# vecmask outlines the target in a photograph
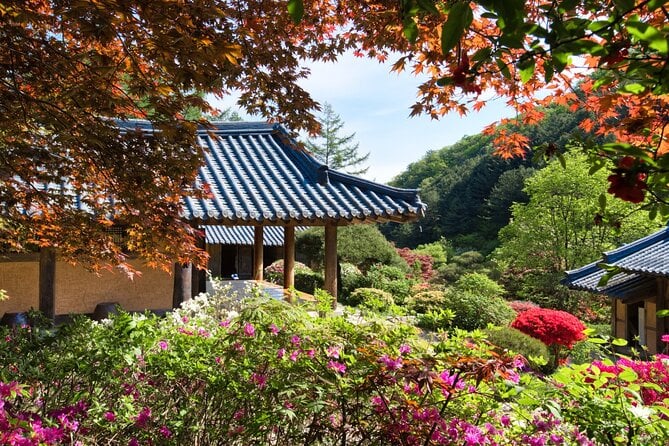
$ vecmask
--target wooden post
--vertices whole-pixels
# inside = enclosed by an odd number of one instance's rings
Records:
[[[325,278],[324,282],[325,290],[334,297],[333,305],[336,305],[337,297],[337,227],[333,225],[325,225]]]
[[[284,226],[284,251],[283,255],[284,263],[284,289],[288,289],[294,287],[294,278],[295,256],[295,230],[294,226]]]
[[[56,254],[53,248],[48,247],[40,249],[39,266],[39,308],[45,317],[53,320],[55,316],[55,292]]]
[[[180,264],[176,263],[174,269],[173,305],[173,308],[177,308],[185,301],[191,298],[192,294],[192,264]]]
[[[262,281],[263,279],[263,226],[255,226],[254,231],[254,237],[253,276],[253,280]]]

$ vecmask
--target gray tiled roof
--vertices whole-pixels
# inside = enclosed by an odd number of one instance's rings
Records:
[[[567,276],[562,282],[571,288],[602,293],[613,297],[622,298],[637,296],[653,291],[656,285],[655,277],[669,277],[669,227],[665,227],[660,231],[611,251],[604,253],[603,259],[578,269],[566,272]],[[622,272],[613,276],[604,287],[600,287],[598,284],[605,271],[597,265],[602,263],[618,267]]]
[[[213,123],[214,129],[198,131],[198,141],[207,151],[204,164],[199,170],[198,185],[208,184],[213,196],[207,199],[186,198],[183,209],[184,218],[205,224],[246,225],[257,223],[265,225],[283,225],[289,222],[305,225],[317,225],[326,223],[343,224],[354,221],[414,221],[424,214],[425,206],[421,201],[416,190],[401,189],[383,185],[329,169],[296,145],[282,126],[264,123],[237,122],[233,123]],[[140,121],[128,121],[119,125],[129,128],[139,128],[150,131],[148,124]]]
[[[205,239],[207,244],[240,245],[254,245],[254,227],[250,226],[219,226],[205,225],[203,227],[205,231]],[[263,246],[283,246],[284,242],[284,228],[279,226],[265,226],[263,230]],[[296,227],[296,232],[301,231],[306,229],[306,227]]]

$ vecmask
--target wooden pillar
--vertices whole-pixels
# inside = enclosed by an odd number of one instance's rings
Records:
[[[284,278],[283,276],[284,289],[288,289],[294,287],[294,278],[295,256],[295,230],[294,226],[284,226],[284,250],[283,254],[284,264]]]
[[[45,317],[53,320],[55,316],[55,292],[56,254],[53,248],[48,247],[40,249],[39,264],[39,308]]]
[[[329,224],[325,226],[325,278],[324,282],[325,290],[335,298],[333,304],[336,305],[337,297],[337,227]]]
[[[263,226],[255,226],[254,231],[254,239],[253,272],[253,280],[263,281]]]
[[[666,334],[669,329],[669,317],[657,317],[657,312],[669,309],[669,279],[665,278],[656,278],[657,282],[656,310],[656,314],[651,316],[656,319],[656,340],[657,351],[653,353],[663,353],[667,344],[661,340],[662,335]]]
[[[176,263],[174,269],[173,305],[173,308],[177,308],[185,301],[191,298],[192,294],[192,264],[180,264]]]

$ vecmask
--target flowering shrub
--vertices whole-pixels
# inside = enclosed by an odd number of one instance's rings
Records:
[[[669,408],[669,356],[663,355],[657,355],[655,359],[651,361],[637,361],[626,358],[620,358],[614,363],[610,361],[595,361],[591,363],[591,371],[598,369],[602,376],[607,379],[606,385],[613,386],[617,384],[621,379],[627,382],[639,385],[639,394],[644,405],[651,406],[649,405],[658,404]]]
[[[396,248],[398,253],[407,263],[412,270],[410,277],[423,279],[421,281],[428,282],[433,278],[435,274],[433,267],[434,260],[433,257],[427,254],[420,254],[415,251],[408,248]]]
[[[510,326],[522,332],[542,341],[551,349],[555,365],[566,358],[565,349],[571,349],[576,342],[585,339],[585,335],[583,332],[586,328],[584,324],[577,318],[571,314],[563,311],[540,308],[534,308],[519,314]]]
[[[522,313],[531,309],[539,308],[540,306],[534,302],[518,300],[514,300],[509,302],[509,306],[518,314]]]
[[[511,445],[592,444],[588,427],[580,425],[579,409],[559,393],[565,390],[524,372],[526,365],[522,358],[490,349],[481,332],[454,331],[430,344],[417,337],[412,326],[358,321],[355,325],[342,318],[313,318],[299,308],[274,300],[250,300],[232,312],[218,305],[226,300],[204,295],[194,303],[166,318],[121,313],[100,324],[80,317],[56,330],[0,329],[0,371],[0,444],[12,444],[200,445],[293,444]],[[658,430],[652,432],[661,443],[669,438]],[[550,403],[546,394],[555,401],[563,398],[560,409]],[[590,417],[593,426],[605,419]]]
[[[445,302],[444,292],[442,291],[432,290],[434,291],[422,291],[415,294],[408,299],[407,306],[413,311],[420,313],[424,313],[430,310],[442,308]]]

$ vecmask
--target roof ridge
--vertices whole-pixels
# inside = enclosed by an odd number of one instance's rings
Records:
[[[665,226],[664,228],[654,233],[632,242],[610,251],[604,252],[603,255],[603,261],[606,263],[613,263],[635,252],[645,248],[657,242],[665,239],[669,237],[669,226]]]

